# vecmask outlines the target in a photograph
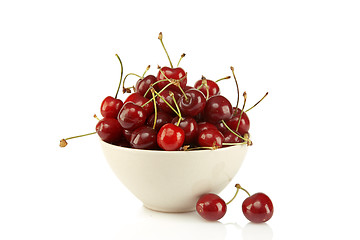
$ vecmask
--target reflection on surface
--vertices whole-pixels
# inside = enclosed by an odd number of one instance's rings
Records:
[[[150,210],[144,207],[139,210],[137,218],[125,225],[123,225],[119,228],[117,239],[137,240],[152,239],[162,239],[171,240],[175,239],[188,240],[197,239],[195,240],[204,239],[208,239],[225,240],[226,236],[226,228],[221,222],[208,222],[199,217],[196,212],[182,213],[163,213]]]
[[[244,240],[272,240],[273,236],[273,233],[271,227],[266,223],[257,224],[253,223],[250,222],[249,224],[248,222],[242,230],[242,236]]]

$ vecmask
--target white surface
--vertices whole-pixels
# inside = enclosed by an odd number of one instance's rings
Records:
[[[0,77],[1,119],[0,202],[0,239],[257,239],[359,239],[358,222],[360,197],[358,192],[359,174],[359,95],[360,64],[359,1],[312,1],[180,1],[173,3],[166,1],[36,1],[1,1],[0,6]],[[188,72],[189,82],[196,82],[202,75],[215,79],[231,74],[229,67],[234,65],[241,92],[247,90],[249,107],[269,90],[269,97],[249,113],[253,143],[238,174],[230,185],[239,182],[252,193],[259,191],[267,193],[274,202],[274,217],[265,225],[250,225],[242,215],[240,206],[245,194],[241,194],[229,207],[228,214],[218,223],[203,222],[195,213],[181,214],[162,214],[146,210],[121,184],[108,167],[95,136],[70,141],[66,149],[59,149],[58,142],[61,138],[93,131],[96,121],[92,116],[99,113],[100,102],[106,96],[115,94],[119,76],[119,65],[114,53],[121,55],[126,73],[133,72],[142,74],[148,64],[153,65],[149,73],[155,73],[157,64],[164,66],[169,64],[156,36],[161,30],[164,35],[164,42],[175,64],[183,51],[187,54],[180,64]],[[233,81],[221,81],[222,93],[236,103],[236,94]],[[236,189],[229,187],[220,194],[225,199],[230,199]],[[129,78],[128,85],[133,84],[136,79]]]
[[[233,146],[216,150],[194,151],[160,151],[138,150],[120,147],[100,141],[105,157],[110,167],[121,182],[132,193],[148,208],[157,211],[171,213],[181,213],[194,211],[197,202],[201,195],[208,193],[212,193],[219,194],[231,181],[237,173],[241,166],[245,158],[248,147],[247,145]]]

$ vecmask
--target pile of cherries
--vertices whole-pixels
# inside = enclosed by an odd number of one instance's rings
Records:
[[[233,201],[237,195],[240,189],[246,192],[249,196],[242,202],[242,211],[245,217],[250,221],[254,223],[262,223],[268,221],[273,215],[274,210],[272,202],[270,198],[264,193],[260,192],[250,195],[248,191],[240,186],[240,184],[236,184],[235,186],[237,190],[234,196],[230,201],[226,203],[222,198],[215,194],[211,193],[205,194],[201,196],[198,200],[196,204],[196,210],[200,216],[209,221],[215,221],[221,219],[226,213],[227,209],[227,205]]]
[[[103,100],[100,110],[103,117],[96,125],[96,132],[104,142],[120,146],[139,149],[172,151],[179,150],[214,149],[229,145],[246,144],[251,145],[248,132],[250,127],[249,119],[244,108],[246,100],[246,93],[244,92],[244,104],[242,109],[238,108],[239,94],[236,107],[233,107],[228,99],[220,94],[220,89],[217,82],[224,79],[229,79],[230,76],[215,81],[207,79],[204,76],[192,86],[187,85],[187,74],[182,68],[173,66],[162,40],[162,32],[158,38],[161,42],[170,63],[170,67],[158,67],[157,76],[151,75],[144,76],[150,67],[149,65],[142,76],[132,73],[127,75],[122,80],[123,70],[121,59],[116,54],[121,66],[121,74],[119,86],[115,97],[109,96]],[[125,80],[129,75],[134,75],[139,78],[134,87],[125,88]],[[117,97],[122,82],[123,93],[130,93],[124,102]],[[234,78],[237,85],[233,67],[231,67]],[[185,55],[184,53],[180,59],[178,65]]]

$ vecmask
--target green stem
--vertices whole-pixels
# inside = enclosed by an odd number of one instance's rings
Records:
[[[151,66],[149,64],[148,66],[144,72],[141,78],[142,79],[143,79],[146,73],[150,68]]]
[[[154,114],[155,112],[154,121],[153,128],[154,130],[156,125],[157,119],[157,107],[155,97],[154,90],[151,91],[152,93],[153,98],[152,98],[154,102]]]
[[[115,100],[117,98],[121,84],[123,75],[123,65],[121,60],[119,56],[117,55],[119,54],[115,54],[115,55],[118,59],[121,67],[121,72],[120,79],[117,91],[115,96]]]
[[[173,65],[171,61],[168,53],[164,45],[162,38],[162,32],[160,32],[159,35],[158,39],[159,39],[163,47],[163,49],[164,49],[170,64],[171,68],[173,68]]]
[[[230,79],[232,77],[228,76],[226,77],[224,77],[217,80],[214,82],[218,82],[226,79]]]
[[[240,95],[239,90],[238,83],[236,77],[235,78],[234,68],[231,66],[230,68],[232,72],[236,85],[237,93],[237,101],[235,109],[234,115],[236,115],[238,107]]]
[[[225,127],[232,133],[236,136],[240,138],[245,141],[246,141],[248,140],[235,132],[226,124],[224,120],[221,120]]]
[[[183,58],[184,58],[186,54],[184,53],[183,53],[180,58],[178,62],[177,67],[178,67],[182,59]]]
[[[164,91],[167,87],[171,85],[173,83],[170,83],[167,85],[158,92],[158,94],[159,94]],[[143,107],[152,101],[152,98],[149,100],[140,107]],[[151,89],[150,87],[149,89]]]
[[[154,93],[159,97],[168,105],[171,110],[172,108],[172,112],[173,110],[176,114],[177,115],[178,115],[180,119],[181,117],[181,115],[171,106],[172,105],[168,103],[164,98],[165,97],[162,97],[159,93],[154,90]]]
[[[126,78],[130,75],[133,75],[139,77],[141,80],[142,77],[134,73],[129,73],[124,77],[123,82],[123,90],[125,93],[126,88],[124,87]]]
[[[244,109],[246,102],[247,96],[246,92],[243,93],[244,101],[243,106],[240,114],[236,129],[236,131],[238,131],[240,124],[242,115],[244,111]]]
[[[250,108],[245,111],[246,112],[247,112],[253,108],[261,102],[268,94],[268,92],[266,92],[266,94],[254,105]]]
[[[159,80],[152,84],[151,85],[152,87],[160,82],[168,81],[165,79],[162,80]],[[150,86],[145,93],[144,96],[145,97],[147,95],[151,88]]]

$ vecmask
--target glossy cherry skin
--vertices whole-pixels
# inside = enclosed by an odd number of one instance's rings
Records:
[[[156,131],[159,131],[161,127],[167,123],[171,123],[173,116],[169,114],[164,112],[158,111],[157,114],[155,128]],[[146,125],[150,127],[153,127],[154,122],[155,118],[155,113],[153,113],[153,114],[149,116],[146,122]]]
[[[216,221],[220,219],[225,215],[227,210],[227,206],[224,200],[217,195],[216,194],[208,193],[210,194],[205,194],[200,197],[196,204],[196,210],[200,216],[209,221]]]
[[[158,146],[164,150],[169,151],[174,151],[180,149],[180,148],[183,144],[185,139],[185,134],[183,130],[179,127],[171,123],[167,123],[161,127],[157,135],[157,140]]]
[[[166,104],[166,102],[170,104],[173,108],[175,110],[177,110],[176,107],[175,103],[173,99],[170,94],[172,92],[174,95],[175,100],[178,101],[178,100],[181,96],[181,94],[180,93],[176,91],[173,91],[166,89],[159,94],[162,97],[157,96],[156,99],[157,104],[160,109],[165,112],[169,114],[173,115],[177,114]],[[165,101],[162,99],[163,97],[165,100]]]
[[[102,116],[108,118],[114,118],[116,119],[121,108],[122,108],[123,104],[122,100],[114,98],[114,97],[109,96],[105,98],[101,104],[100,111]]]
[[[205,79],[203,80],[200,80],[196,81],[194,85],[195,88],[199,90],[207,97],[211,97],[215,95],[219,95],[220,93],[220,89],[217,83],[211,80]],[[205,80],[208,87],[208,92],[205,85],[202,85],[204,80]]]
[[[256,193],[247,198],[243,201],[242,208],[243,213],[248,220],[254,223],[262,223],[267,221],[272,217],[273,213],[274,210],[272,201],[270,199],[266,194],[262,193]]]
[[[145,110],[141,107],[131,102],[126,102],[120,111],[118,116],[118,120],[120,124],[123,128],[131,131],[145,124],[146,118],[146,114]]]
[[[100,138],[104,141],[108,143],[115,143],[119,142],[122,138],[122,133],[123,129],[117,119],[113,118],[104,118],[100,120],[99,120],[96,126],[96,131]]]
[[[205,108],[203,112],[205,121],[215,124],[221,121],[222,120],[226,121],[230,119],[232,117],[233,111],[231,104],[228,99],[221,95],[215,95],[208,99]]]
[[[177,102],[181,112],[184,116],[189,116],[193,117],[200,113],[204,110],[206,103],[206,99],[203,93],[200,91],[196,89],[190,89],[185,92],[185,95],[181,95]]]
[[[156,77],[153,75],[149,75],[142,79],[140,79],[138,80],[135,86],[135,91],[144,96],[145,93],[148,92],[145,97],[149,99],[153,98],[152,97],[152,95],[151,91],[148,91],[148,90],[151,86],[153,84],[156,82]]]
[[[126,141],[129,142],[130,142],[131,138],[131,135],[133,131],[125,129],[123,129],[123,135]]]
[[[134,92],[128,96],[124,102],[125,103],[129,102],[133,102],[135,104],[139,106],[142,106],[144,107],[141,107],[145,110],[147,116],[151,115],[154,111],[154,105],[153,101],[151,101],[148,103],[147,102],[150,100],[146,98],[138,92]],[[146,104],[144,103],[147,103],[145,106],[142,105]]]
[[[200,132],[199,131],[198,138],[198,142],[199,146],[204,147],[213,147],[215,146],[221,148],[224,141],[224,137],[222,133],[220,131],[212,129],[207,129]]]
[[[223,133],[224,137],[224,143],[242,143],[243,141],[244,140],[240,138],[234,134],[230,131],[227,131]],[[241,135],[240,133],[236,132],[235,132],[236,134]]]
[[[179,127],[183,129],[185,134],[185,137],[184,144],[190,144],[194,143],[197,139],[198,133],[198,127],[197,123],[194,118],[190,117],[183,117],[179,124]],[[177,124],[179,117],[175,117],[172,121],[172,124]]]
[[[216,126],[210,123],[206,122],[199,122],[198,125],[198,129],[199,133],[204,130],[211,129],[218,130]]]
[[[248,118],[247,114],[243,111],[242,115],[240,110],[239,109],[235,112],[237,113],[233,112],[233,116],[228,120],[224,122],[233,130],[238,132],[242,135],[243,135],[248,132],[249,132],[250,124],[249,118]],[[241,113],[241,118],[240,123],[238,129],[237,128],[240,116]]]
[[[183,88],[185,87],[187,83],[187,79],[185,71],[181,68],[174,68],[166,67],[162,67],[160,72],[160,69],[157,76],[157,81],[162,80],[166,80],[166,78],[172,80],[179,80],[180,82],[180,87]],[[156,89],[160,90],[170,83],[169,81],[163,81],[156,84]],[[178,91],[179,89],[178,87],[174,85],[170,85],[167,89],[175,91]],[[165,77],[164,75],[165,73]]]
[[[149,150],[158,148],[157,147],[157,133],[153,128],[146,126],[141,126],[133,131],[131,135],[130,144],[131,148],[142,149],[147,149]]]

